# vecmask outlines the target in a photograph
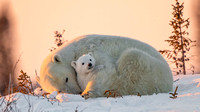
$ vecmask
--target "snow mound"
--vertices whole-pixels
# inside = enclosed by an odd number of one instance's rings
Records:
[[[39,96],[42,94],[41,88],[37,88],[35,91],[38,96],[26,95],[21,93],[17,93],[7,96],[1,97],[0,102],[0,111],[6,110],[16,112],[14,111],[27,112],[29,111],[34,112],[90,112],[132,112],[130,111],[139,112],[195,112],[200,112],[200,75],[180,75],[178,76],[174,76],[174,88],[173,93],[177,85],[178,87],[177,93],[178,93],[176,100],[168,97],[172,96],[168,93],[164,93],[142,96],[141,97],[132,95],[115,98],[105,98],[105,97],[89,99],[87,100],[83,99],[80,95],[61,93],[54,92],[46,97]]]

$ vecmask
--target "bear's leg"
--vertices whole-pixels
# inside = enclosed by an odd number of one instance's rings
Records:
[[[147,54],[135,48],[130,48],[126,50],[121,54],[121,55],[118,60],[116,66],[117,64],[117,71],[118,71],[120,75],[126,75],[128,77],[132,76],[133,80],[132,78],[133,83],[139,82],[138,81],[139,78],[140,80],[140,75],[139,75],[142,71],[143,73],[145,72],[149,72],[150,70],[150,64],[152,64],[148,61],[150,61],[150,56],[147,56]]]
[[[122,53],[117,62],[117,70],[119,74],[119,78],[126,80],[123,86],[124,93],[135,94],[150,94],[162,92],[168,92],[171,90],[172,86],[173,82],[172,84],[171,72],[170,69],[168,69],[167,65],[158,59],[157,59],[146,53],[138,49],[134,48],[129,48]]]
[[[96,71],[93,75],[91,79],[88,83],[86,87],[86,88],[81,95],[86,99],[91,98],[97,97],[101,97],[105,95],[104,94],[106,90],[111,90],[109,89],[113,82],[116,81],[116,77],[114,77],[112,76],[116,74],[116,72],[114,66],[107,66],[109,67]]]

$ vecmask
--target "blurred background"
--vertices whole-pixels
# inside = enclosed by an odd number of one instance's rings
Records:
[[[146,42],[154,47],[158,50],[169,48],[168,42],[163,42],[170,36],[173,29],[169,26],[169,22],[173,16],[172,14],[172,8],[171,4],[175,4],[175,0],[139,0],[141,1],[126,0],[61,0],[51,1],[47,0],[0,0],[0,83],[0,92],[4,94],[9,82],[9,76],[15,77],[19,75],[19,71],[22,70],[31,76],[32,80],[35,80],[35,69],[39,73],[40,67],[43,60],[50,52],[50,48],[54,45],[54,32],[57,30],[61,32],[65,29],[64,38],[69,41],[79,36],[89,34],[93,34],[116,35],[129,37]],[[189,37],[193,40],[197,40],[197,47],[194,47],[190,54],[196,55],[192,58],[192,63],[195,67],[195,73],[200,73],[200,56],[199,58],[200,50],[200,0],[179,0],[179,2],[184,2],[184,18],[190,18],[191,23],[188,30],[190,34]]]

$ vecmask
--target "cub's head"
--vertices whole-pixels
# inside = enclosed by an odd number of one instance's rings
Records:
[[[79,57],[77,61],[73,61],[71,62],[71,66],[75,69],[78,74],[81,73],[88,73],[93,70],[95,66],[95,62],[96,62],[94,58],[92,53],[90,52],[87,54],[85,54],[80,57]]]

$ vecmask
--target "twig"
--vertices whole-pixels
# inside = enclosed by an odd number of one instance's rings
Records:
[[[28,103],[29,107],[28,112],[31,112],[31,107],[29,95],[28,96],[28,100],[25,95],[23,95],[25,99]]]
[[[116,98],[117,97],[122,97],[123,98],[117,91],[113,90],[106,90],[104,93],[104,95],[107,95],[107,98],[110,97]],[[107,93],[108,93],[109,94],[107,94]]]
[[[172,82],[176,82],[180,80],[181,79],[177,79]]]
[[[175,99],[178,97],[175,95],[178,95],[177,90],[178,90],[178,86],[176,86],[176,88],[174,92],[175,93],[168,93],[172,95],[171,97],[170,95],[170,98]]]
[[[75,112],[78,112],[78,109],[77,111],[78,107],[77,105]]]
[[[142,95],[138,92],[137,96],[141,97]]]

